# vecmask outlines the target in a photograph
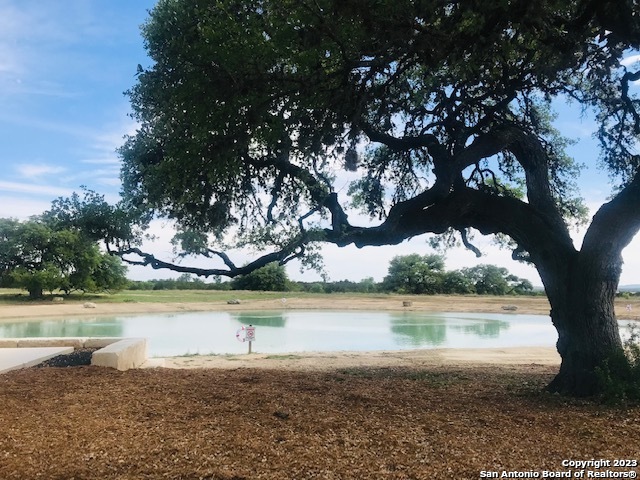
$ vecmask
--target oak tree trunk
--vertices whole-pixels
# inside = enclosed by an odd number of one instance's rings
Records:
[[[32,287],[28,289],[29,293],[29,298],[34,299],[41,299],[43,296],[43,289],[38,287]]]
[[[599,388],[597,370],[608,359],[622,351],[622,345],[614,309],[614,301],[619,279],[622,261],[619,257],[608,261],[608,265],[601,265],[602,259],[591,258],[583,253],[577,255],[575,261],[556,269],[556,281],[551,283],[547,293],[551,306],[551,319],[558,333],[557,349],[562,359],[560,371],[548,387],[549,391],[576,396],[588,396],[597,394]]]

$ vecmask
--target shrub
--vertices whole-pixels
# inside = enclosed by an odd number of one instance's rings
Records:
[[[640,401],[640,329],[637,325],[633,324],[629,326],[629,336],[623,343],[624,350],[608,358],[597,370],[600,394],[603,400],[609,403],[613,403],[636,402]]]

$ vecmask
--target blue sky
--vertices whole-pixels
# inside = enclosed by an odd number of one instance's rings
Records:
[[[55,196],[67,195],[83,184],[116,200],[119,189],[119,162],[115,152],[125,134],[135,131],[133,120],[127,116],[129,104],[123,92],[134,83],[137,63],[145,63],[146,57],[138,29],[154,2],[150,0],[0,0],[0,162],[3,167],[0,179],[0,202],[3,206],[3,213],[21,217],[47,207]]]
[[[83,185],[105,195],[108,200],[116,202],[120,188],[119,173],[120,163],[115,151],[123,142],[124,136],[135,132],[135,123],[129,116],[129,102],[123,92],[134,84],[137,64],[148,65],[139,30],[155,0],[0,0],[0,167],[0,217],[26,218],[46,210],[55,198],[69,195]],[[380,281],[386,273],[389,260],[395,255],[430,252],[423,237],[397,246],[365,249],[324,247],[327,271],[333,280],[347,279],[358,280],[370,276]],[[606,175],[593,168],[597,155],[597,146],[591,138],[593,123],[564,107],[558,125],[566,135],[579,139],[580,143],[570,151],[578,160],[591,166],[581,177],[582,193],[593,210],[605,200],[610,191]],[[451,269],[483,263],[502,264],[517,275],[529,278],[536,284],[541,283],[534,269],[511,261],[509,252],[494,249],[486,239],[478,238],[477,243],[487,255],[477,260],[471,252],[460,249],[447,253],[447,268]],[[640,283],[640,242],[637,238],[624,252],[625,263],[621,284]],[[165,258],[170,257],[170,226],[157,221],[153,228],[160,240],[147,248]],[[154,271],[150,269],[130,268],[130,277],[138,279],[174,276],[171,272]],[[313,274],[301,275],[294,266],[288,272],[294,278],[312,280],[319,278]],[[575,233],[579,244],[580,232]]]

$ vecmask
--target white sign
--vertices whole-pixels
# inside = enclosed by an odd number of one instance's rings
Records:
[[[245,340],[246,341],[252,342],[255,341],[255,327],[251,326],[246,327]]]

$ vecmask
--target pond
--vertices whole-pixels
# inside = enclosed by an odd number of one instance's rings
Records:
[[[252,325],[256,327],[256,340],[252,345],[253,352],[278,353],[313,351],[399,350],[427,348],[498,348],[524,346],[554,346],[558,336],[548,316],[519,314],[396,312],[370,311],[290,311],[266,312],[192,312],[186,313],[76,317],[60,319],[40,319],[0,322],[0,338],[47,337],[146,337],[149,341],[149,356],[173,356],[189,354],[231,354],[246,353],[248,345],[237,340],[236,334],[242,326]]]

